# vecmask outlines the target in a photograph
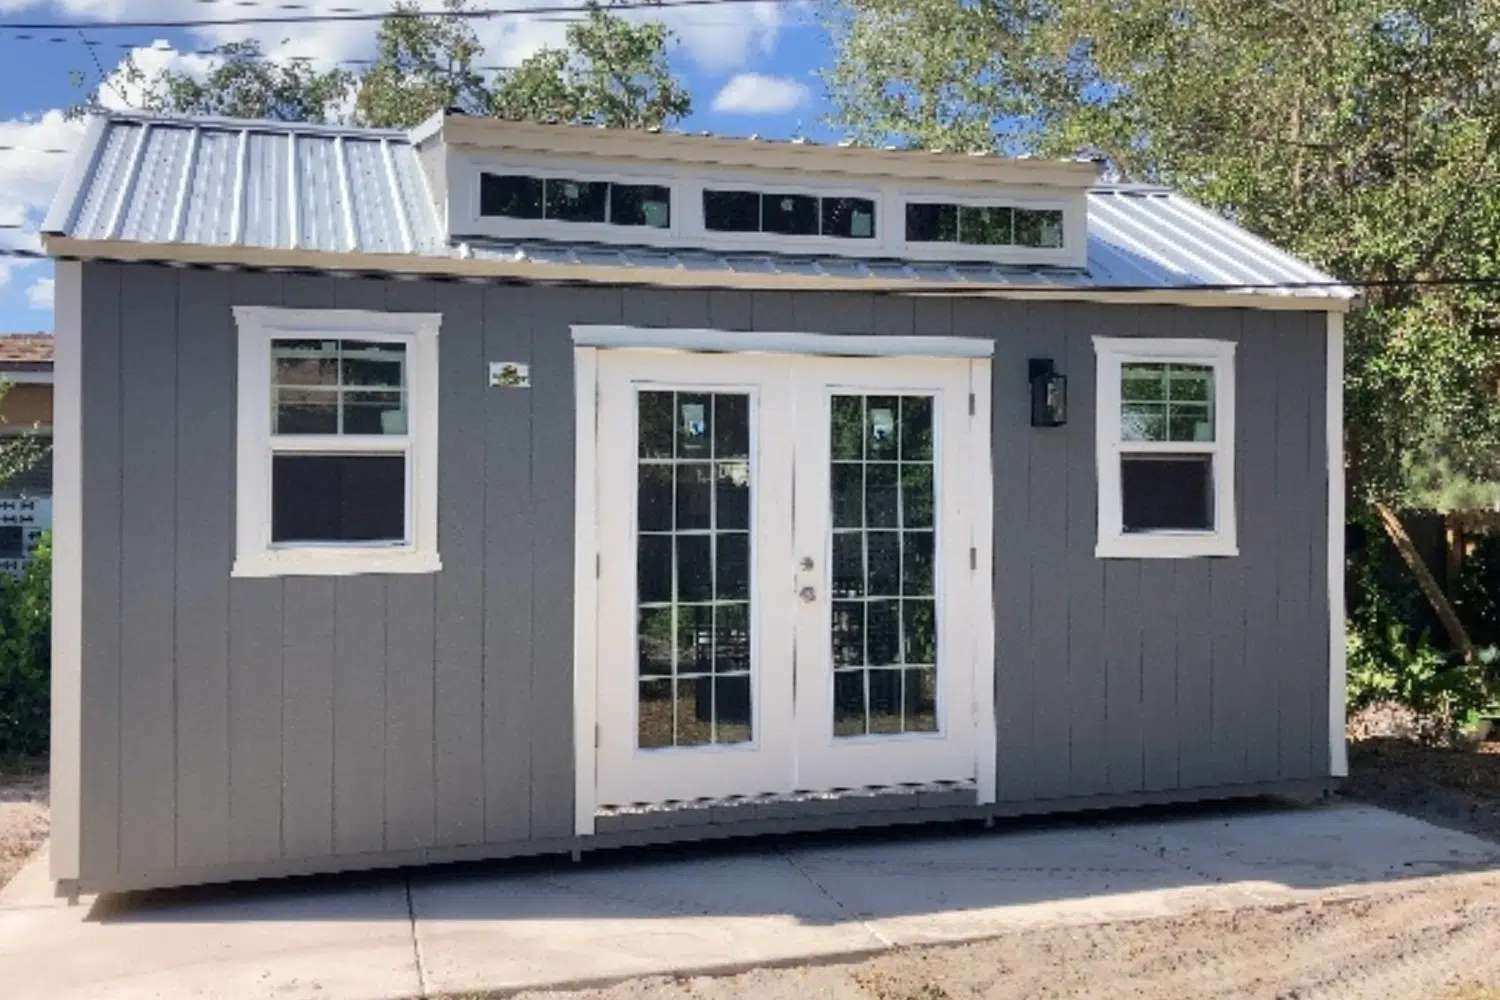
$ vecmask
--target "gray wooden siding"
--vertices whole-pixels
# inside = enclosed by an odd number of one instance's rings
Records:
[[[1137,800],[1177,789],[1251,787],[1328,773],[1323,315],[860,295],[560,288],[219,272],[93,263],[84,266],[82,881],[118,886],[172,881],[170,873],[328,868],[328,859],[417,858],[565,843],[572,832],[573,400],[570,324],[594,323],[994,338],[995,570],[999,795],[1006,809],[1034,802]],[[439,537],[444,570],[428,577],[232,579],[236,304],[441,311]],[[1238,483],[1240,558],[1141,562],[1094,558],[1093,335],[1211,336],[1239,342]],[[1061,429],[1029,428],[1026,360],[1051,356],[1070,377],[1071,421]],[[530,362],[531,390],[487,389],[488,361]]]

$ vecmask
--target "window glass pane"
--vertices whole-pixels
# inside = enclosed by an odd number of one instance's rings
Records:
[[[671,223],[669,189],[665,186],[624,184],[615,183],[610,185],[610,204],[609,219],[612,224],[627,226],[641,226],[653,228],[669,228]]]
[[[545,218],[554,221],[602,223],[606,221],[606,209],[609,184],[605,182],[587,182],[564,179],[549,178],[544,181],[545,205]]]
[[[517,175],[504,175],[481,173],[480,216],[495,216],[526,219],[541,219],[543,215],[542,205],[543,183],[540,178]]]
[[[935,689],[937,662],[935,575],[933,396],[913,395],[833,395],[830,408],[830,507],[833,519],[830,632],[835,698],[831,727],[834,736],[891,735],[936,729]]]
[[[767,193],[762,198],[762,222],[764,232],[785,235],[817,235],[819,230],[818,199],[808,195]]]
[[[1135,363],[1122,365],[1121,378],[1122,420],[1122,441],[1211,442],[1215,440],[1214,413],[1214,370],[1212,366],[1163,363]]]
[[[875,206],[872,200],[856,198],[822,198],[821,203],[822,235],[845,238],[873,238],[875,234]]]
[[[1126,454],[1121,457],[1121,491],[1123,528],[1126,534],[1162,530],[1214,530],[1213,493],[1213,456],[1204,454]]]
[[[0,525],[0,558],[7,559],[20,559],[26,556],[25,542],[25,528],[19,525]]]
[[[343,433],[347,435],[403,435],[407,433],[407,419],[404,393],[383,391],[373,392],[348,391],[343,394]]]
[[[272,458],[272,542],[401,542],[405,540],[406,461],[404,455],[350,455],[274,454]]]
[[[338,434],[338,395],[337,390],[277,388],[275,392],[275,406],[274,433],[286,435],[319,434]]]
[[[956,242],[958,238],[958,211],[956,206],[951,204],[919,203],[908,203],[906,207],[906,241],[911,242]]]
[[[385,342],[371,342],[347,340],[340,342],[341,376],[343,385],[392,388],[399,389],[405,386],[405,367],[406,349],[404,344]]]
[[[705,227],[712,231],[760,232],[760,216],[761,198],[758,192],[705,190],[703,195]]]
[[[742,742],[752,739],[750,604],[751,533],[750,524],[752,466],[749,460],[749,393],[702,393],[641,390],[637,396],[637,581],[638,673],[640,677],[638,747],[647,748]]]
[[[272,347],[273,365],[272,377],[275,384],[286,386],[336,386],[339,379],[338,356],[338,340],[275,340]]]
[[[1014,212],[1015,243],[1020,246],[1038,248],[1060,248],[1063,244],[1063,214],[1061,210],[1018,209]]]
[[[962,243],[972,245],[1008,245],[1012,243],[1012,222],[1013,210],[1006,206],[977,207],[973,206],[959,206],[959,238]]]

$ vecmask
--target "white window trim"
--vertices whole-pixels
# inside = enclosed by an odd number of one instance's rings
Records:
[[[433,573],[442,569],[437,544],[438,416],[438,336],[442,314],[235,306],[234,311],[239,332],[237,422],[236,551],[232,577],[331,576],[388,573]],[[320,337],[402,342],[408,345],[408,433],[398,444],[363,438],[312,436],[278,443],[278,450],[343,451],[361,453],[388,451],[408,453],[407,494],[407,545],[321,545],[272,547],[271,540],[271,341],[287,337]]]
[[[1235,342],[1204,339],[1159,339],[1095,337],[1096,365],[1096,444],[1098,491],[1098,532],[1096,558],[1175,558],[1238,556],[1235,498]],[[1122,365],[1129,363],[1184,363],[1213,366],[1215,378],[1215,442],[1211,445],[1196,442],[1122,443],[1120,382]],[[1215,528],[1210,531],[1165,531],[1126,534],[1123,529],[1120,462],[1121,452],[1212,453],[1214,457]]]

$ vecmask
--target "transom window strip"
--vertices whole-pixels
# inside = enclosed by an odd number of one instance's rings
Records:
[[[606,181],[589,181],[518,174],[481,173],[480,183],[480,216],[575,223],[590,223],[629,227],[666,229],[671,227],[671,190],[663,185]]]
[[[803,193],[705,189],[703,193],[704,226],[710,231],[802,236],[822,236],[847,239],[875,239],[876,213],[874,200],[865,198],[820,196]]]
[[[940,202],[909,201],[906,205],[906,241],[912,243],[954,243],[977,246],[1010,246],[1044,249],[1063,248],[1063,211],[1051,209],[1032,209],[1001,205],[977,206]]]
[[[936,700],[937,643],[934,575],[935,555],[933,397],[920,395],[834,395],[831,400],[832,646],[834,673],[833,731],[836,737],[935,731],[939,728]]]
[[[637,608],[639,688],[637,740],[641,749],[745,742],[752,739],[750,601],[751,516],[750,395],[641,390],[638,394],[638,581]]]

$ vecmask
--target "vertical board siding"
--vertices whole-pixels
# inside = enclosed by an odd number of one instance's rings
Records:
[[[1327,737],[1326,483],[1323,315],[845,294],[535,287],[303,275],[285,276],[91,264],[84,270],[82,877],[103,880],[157,871],[489,844],[554,843],[572,833],[574,740],[573,725],[573,381],[570,325],[587,323],[985,338],[993,342],[995,691],[999,798],[1013,803],[1320,775]],[[439,573],[425,576],[233,579],[236,304],[440,312]],[[1093,336],[1211,336],[1238,341],[1237,559],[1097,560]],[[1051,357],[1070,380],[1071,419],[1063,428],[1030,428],[1027,359]],[[530,363],[530,389],[489,389],[488,362]]]
[[[82,348],[80,392],[82,552],[80,666],[81,675],[80,874],[82,878],[111,876],[119,869],[120,791],[121,462],[121,290],[124,268],[113,265],[84,265],[81,317]]]
[[[485,468],[487,383],[484,332],[484,290],[478,285],[462,284],[446,289],[440,347],[439,445],[440,449],[438,542],[444,569],[436,578],[434,656],[434,781],[435,843],[446,846],[484,843],[484,653],[485,479],[473,473]]]
[[[484,487],[483,767],[484,771],[485,841],[525,840],[530,837],[531,756],[533,748],[531,701],[532,671],[533,551],[538,535],[531,496],[533,470],[532,413],[535,391],[533,368],[533,388],[522,390],[486,389],[483,409]],[[484,290],[483,355],[486,362],[532,362],[532,319],[530,291],[516,287],[491,287]]]
[[[229,861],[229,575],[233,532],[234,392],[223,387],[235,385],[234,329],[230,309],[230,274],[205,272],[197,281],[181,284],[177,298],[178,332],[177,357],[176,468],[192,472],[175,476],[175,564],[176,608],[193,612],[175,614],[177,780],[176,863],[181,866],[217,866]]]
[[[122,286],[121,334],[122,558],[120,710],[122,720],[142,719],[172,712],[177,700],[174,687],[175,559],[175,496],[162,486],[176,480],[176,412],[177,316],[174,275],[160,269],[135,275]],[[121,731],[121,868],[128,873],[171,869],[175,863],[175,803],[176,751],[173,726],[126,724]]]

